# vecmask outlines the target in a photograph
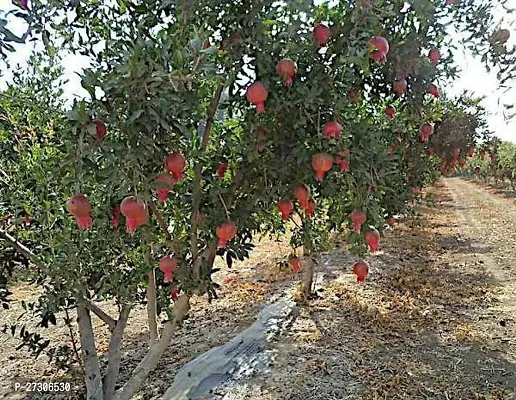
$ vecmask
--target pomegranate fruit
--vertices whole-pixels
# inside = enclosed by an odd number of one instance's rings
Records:
[[[268,96],[268,92],[266,88],[263,83],[257,81],[250,85],[247,90],[246,95],[249,102],[255,105],[258,113],[262,113],[265,112],[265,103]]]
[[[82,230],[89,229],[92,227],[93,223],[92,219],[90,215],[91,210],[91,206],[88,199],[84,195],[81,194],[72,196],[67,202],[66,205],[67,209],[75,218],[78,228]]]
[[[339,151],[337,157],[336,155],[335,160],[334,159],[335,164],[339,165],[341,173],[342,172],[348,172],[350,169],[350,154],[349,150],[346,149],[342,151]]]
[[[466,160],[464,159],[460,159],[459,161],[459,165],[460,167],[464,167],[466,163]]]
[[[367,262],[363,260],[358,260],[353,266],[353,272],[357,277],[357,282],[360,283],[364,282],[366,277],[368,274],[369,270],[369,266]]]
[[[172,301],[176,301],[179,297],[179,293],[177,288],[173,288],[170,293],[170,296]]]
[[[186,165],[186,161],[184,157],[180,152],[174,151],[167,158],[165,162],[165,169],[171,173],[173,178],[177,181],[182,180],[183,171]]]
[[[311,199],[310,199],[308,203],[308,205],[305,210],[305,216],[308,218],[310,218],[314,216],[315,214],[316,204],[315,200]]]
[[[297,68],[296,64],[292,59],[286,58],[279,61],[276,67],[276,71],[278,75],[284,79],[284,84],[287,86],[291,86],[293,82],[293,78],[296,72]]]
[[[168,193],[172,190],[176,182],[176,180],[171,174],[167,173],[163,173],[155,179],[155,183],[157,183],[161,186],[156,188],[156,192],[158,197],[158,201],[161,203],[165,203],[168,197]]]
[[[216,235],[219,239],[218,244],[219,247],[224,248],[227,246],[228,241],[232,239],[236,236],[237,228],[235,223],[231,221],[223,223],[216,228]]]
[[[299,201],[301,209],[302,208],[306,208],[308,207],[308,203],[310,196],[310,189],[304,184],[303,184],[294,188],[294,194],[298,201]]]
[[[326,172],[332,169],[333,160],[332,156],[327,153],[316,153],[312,158],[312,166],[315,172],[315,176],[317,180],[321,181],[324,177]]]
[[[351,212],[350,216],[353,226],[353,231],[357,233],[360,233],[362,225],[366,222],[367,218],[366,214],[363,212],[357,209],[356,209]]]
[[[406,80],[404,79],[396,79],[393,85],[393,90],[398,96],[402,96],[405,92],[407,88],[408,84]]]
[[[393,105],[388,105],[385,110],[385,114],[389,120],[394,120],[395,118],[396,109],[395,108]]]
[[[439,99],[440,98],[440,94],[438,88],[434,85],[433,84],[429,86],[428,93],[435,97]]]
[[[374,228],[370,228],[365,232],[364,237],[369,247],[369,249],[373,252],[375,252],[379,251],[380,233]]]
[[[321,23],[317,25],[316,25],[313,30],[313,37],[318,47],[322,47],[326,46],[327,42],[330,37],[331,33],[330,28],[326,25],[322,23]]]
[[[340,138],[342,130],[342,126],[339,122],[334,120],[335,121],[330,121],[325,123],[323,127],[323,137],[328,138]]]
[[[433,127],[431,124],[425,123],[420,126],[419,135],[420,133],[420,138],[422,142],[428,142],[430,136],[433,132]]]
[[[121,214],[125,216],[126,220],[126,229],[128,233],[132,233],[136,232],[137,228],[142,225],[148,224],[148,210],[146,204],[141,200],[135,196],[128,196],[121,201],[120,208]]]
[[[96,128],[96,134],[99,140],[103,138],[105,136],[106,132],[106,125],[102,121],[97,119],[92,121]]]
[[[282,220],[288,220],[290,217],[294,209],[294,206],[291,200],[281,200],[280,202],[279,200],[277,207],[281,214],[282,218]]]
[[[440,53],[439,49],[431,49],[429,52],[428,56],[434,66],[437,66],[438,63],[440,58]]]
[[[163,256],[160,260],[158,265],[160,270],[164,273],[164,283],[169,283],[173,281],[173,273],[177,266],[177,260],[173,257],[167,256]]]
[[[290,256],[288,260],[288,262],[294,272],[298,272],[302,271],[302,268],[301,263],[298,257],[292,256]]]
[[[371,53],[370,58],[380,64],[384,64],[386,61],[386,57],[389,51],[389,46],[388,42],[384,37],[380,36],[373,36],[368,43],[368,49]]]
[[[217,166],[216,171],[217,176],[222,179],[224,177],[228,167],[228,162],[226,159],[222,159],[219,165]]]

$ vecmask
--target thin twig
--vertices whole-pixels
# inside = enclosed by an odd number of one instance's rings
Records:
[[[75,337],[70,321],[71,321],[70,318],[67,307],[66,309],[65,307],[66,324],[69,330],[70,338],[71,338],[72,346],[74,352],[77,360],[83,373],[84,375],[85,373],[84,366],[82,360],[82,359],[79,354],[76,344]]]
[[[221,194],[219,192],[219,197],[224,208],[226,213],[227,219],[230,220],[230,215],[227,207]]]

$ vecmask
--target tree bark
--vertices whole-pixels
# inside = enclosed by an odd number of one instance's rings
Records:
[[[89,310],[78,303],[77,308],[77,320],[79,328],[81,347],[81,352],[84,364],[85,372],[85,380],[87,396],[87,400],[104,400],[103,395],[103,389],[101,376],[99,359],[96,351],[94,334]]]
[[[121,357],[121,347],[123,336],[125,330],[132,306],[132,305],[127,304],[122,307],[119,319],[116,324],[111,336],[108,349],[108,365],[106,374],[103,380],[104,400],[111,400],[115,392],[116,383],[118,379]]]
[[[175,316],[171,322],[167,322],[164,327],[161,338],[152,346],[146,355],[134,370],[130,379],[125,383],[123,387],[116,392],[112,400],[130,400],[141,386],[149,374],[154,370],[163,354],[168,347],[175,331],[178,325],[187,313],[190,299],[189,295],[184,294],[180,296],[175,304],[174,311]]]
[[[155,274],[153,269],[148,274],[148,282],[146,296],[147,294],[147,311],[149,330],[149,347],[151,347],[155,344],[159,337],[158,335],[157,318],[157,306],[156,285]]]

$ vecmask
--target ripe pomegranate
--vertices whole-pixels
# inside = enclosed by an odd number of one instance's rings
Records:
[[[154,180],[161,186],[156,188],[156,192],[158,197],[158,201],[161,203],[165,203],[168,197],[168,193],[172,190],[176,182],[173,176],[168,173],[163,173]]]
[[[142,225],[148,223],[148,210],[146,204],[141,200],[134,196],[128,196],[121,201],[120,208],[121,213],[125,216],[126,220],[126,229],[128,233],[132,233],[136,232],[137,228]]]
[[[339,165],[341,173],[342,172],[348,172],[350,169],[350,153],[348,149],[341,151],[340,150],[334,160],[335,164]]]
[[[342,126],[339,122],[334,120],[334,121],[327,121],[323,127],[323,137],[328,138],[340,138],[342,130]]]
[[[216,228],[216,235],[219,239],[218,246],[222,248],[226,247],[229,240],[233,239],[235,237],[237,230],[236,224],[232,221],[228,221],[223,223]]]
[[[84,195],[80,194],[72,196],[67,202],[66,205],[67,209],[75,218],[78,228],[82,230],[89,229],[93,226],[93,222],[90,214],[91,210],[91,206],[87,198]]]
[[[434,149],[435,148],[432,147],[428,148],[427,152],[429,156],[433,156],[434,154]]]
[[[228,167],[228,161],[224,158],[223,158],[218,166],[217,165],[216,172],[217,176],[222,179],[224,177]]]
[[[371,53],[370,58],[380,64],[384,64],[386,61],[386,57],[389,51],[389,46],[388,42],[384,37],[378,36],[374,36],[369,40],[368,45],[368,49]]]
[[[111,221],[113,226],[116,228],[119,226],[120,220],[120,216],[121,214],[119,206],[117,206],[113,208],[112,213],[112,217]]]
[[[105,136],[106,132],[106,125],[102,121],[97,119],[92,121],[95,125],[96,127],[96,134],[99,140],[103,138]]]
[[[298,257],[292,256],[290,256],[288,260],[288,262],[294,272],[298,272],[302,271],[302,268],[301,263]]]
[[[370,228],[365,232],[364,237],[369,247],[372,252],[376,252],[379,251],[380,233],[374,228]]]
[[[279,61],[276,67],[277,74],[284,79],[284,84],[287,86],[291,86],[293,82],[293,78],[296,72],[297,68],[296,64],[292,59],[286,58]]]
[[[310,196],[310,189],[304,184],[303,184],[294,188],[294,194],[298,201],[299,201],[301,209],[302,208],[307,208],[309,203],[308,203]]]
[[[430,136],[433,132],[433,127],[431,124],[425,123],[420,126],[419,134],[420,132],[420,138],[422,142],[428,142]]]
[[[179,293],[177,288],[173,288],[171,291],[170,296],[172,301],[176,301],[179,297]]]
[[[322,23],[316,25],[313,30],[313,37],[318,47],[322,47],[326,46],[326,45],[331,33],[330,28],[326,25]]]
[[[408,85],[407,81],[404,79],[396,79],[393,85],[393,91],[399,96],[403,95],[403,92],[404,94],[406,90]]]
[[[367,275],[369,271],[369,266],[367,262],[362,260],[358,260],[353,266],[353,272],[357,277],[357,282],[360,283],[364,282]]]
[[[430,49],[428,56],[434,66],[437,66],[438,63],[440,58],[440,53],[439,49],[432,49],[431,51]]]
[[[386,115],[389,120],[394,120],[395,118],[396,109],[395,108],[393,105],[390,105],[386,107],[385,112]]]
[[[171,173],[173,178],[177,181],[181,180],[182,178],[183,171],[186,165],[186,161],[184,157],[180,152],[174,151],[167,158],[165,162],[165,169]]]
[[[464,167],[466,163],[466,160],[464,159],[460,159],[459,161],[459,165],[460,167]]]
[[[277,207],[279,211],[280,211],[282,216],[282,220],[288,220],[290,217],[294,209],[294,206],[291,200],[282,200],[280,202],[279,200]]]
[[[356,209],[351,212],[350,217],[353,224],[353,231],[357,233],[360,233],[362,225],[366,222],[367,218],[366,214],[361,211],[357,209]]]
[[[324,177],[325,173],[332,169],[333,159],[331,155],[326,153],[318,153],[313,156],[312,161],[312,166],[315,171],[315,176],[317,180],[321,181]]]
[[[310,199],[307,207],[305,210],[305,216],[308,218],[310,218],[314,216],[315,214],[316,204],[315,200],[311,199]]]
[[[261,82],[257,81],[249,86],[246,93],[247,99],[250,103],[254,104],[258,113],[262,113],[265,112],[265,102],[268,96],[268,92],[265,86]]]
[[[172,282],[173,278],[173,273],[177,266],[177,260],[173,257],[167,256],[165,256],[160,259],[158,266],[159,264],[159,268],[164,274],[164,283],[168,283]]]
[[[439,99],[440,98],[440,94],[438,88],[434,85],[433,84],[429,86],[428,93],[435,97]]]

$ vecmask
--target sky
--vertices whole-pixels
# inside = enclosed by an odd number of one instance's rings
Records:
[[[514,82],[514,88],[504,94],[501,90],[496,90],[497,85],[495,72],[488,72],[483,66],[479,59],[474,57],[465,50],[460,44],[456,33],[450,30],[449,34],[453,37],[457,37],[456,43],[459,48],[459,54],[455,54],[461,71],[458,78],[450,85],[440,88],[440,92],[452,97],[457,95],[466,89],[475,95],[485,97],[483,104],[488,113],[488,125],[495,135],[504,140],[516,143],[516,117],[511,121],[506,121],[503,115],[502,103],[516,105],[516,82]],[[80,84],[80,78],[77,73],[88,64],[86,56],[70,55],[65,57],[62,64],[65,72],[65,78],[68,82],[65,87],[65,92],[68,99],[87,97],[87,92],[83,90]],[[516,17],[511,17],[500,7],[496,7],[495,12],[495,20],[504,21],[502,26],[512,31],[508,46],[516,44]],[[35,44],[18,45],[15,53],[9,56],[10,62],[13,67],[19,64],[22,68],[34,46],[39,46]],[[23,25],[18,19],[12,18],[8,26],[16,33],[23,33]],[[11,77],[10,71],[3,71],[0,80],[0,89],[4,87]],[[14,7],[11,0],[0,0],[0,10],[9,10]],[[323,0],[315,0],[316,5]],[[42,48],[41,43],[38,48]]]

